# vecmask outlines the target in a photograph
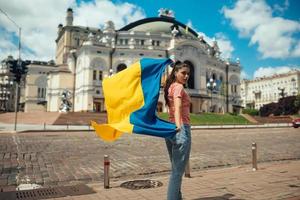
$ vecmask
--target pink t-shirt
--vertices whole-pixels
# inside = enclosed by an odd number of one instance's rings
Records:
[[[176,98],[180,98],[182,99],[181,114],[181,123],[184,124],[190,124],[190,105],[191,101],[189,96],[184,89],[183,85],[175,82],[176,83],[172,83],[168,90],[169,109],[169,121],[175,123],[175,118],[174,113],[175,115],[174,99]]]

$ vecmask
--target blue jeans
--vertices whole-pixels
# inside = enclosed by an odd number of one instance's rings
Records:
[[[166,138],[166,143],[171,163],[172,169],[170,177],[169,182],[167,197],[168,200],[181,200],[182,198],[181,189],[182,177],[184,173],[186,164],[189,158],[191,146],[191,134],[190,125],[183,125],[180,130],[177,134],[170,138]]]

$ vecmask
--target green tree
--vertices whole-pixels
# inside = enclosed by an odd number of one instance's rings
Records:
[[[295,109],[296,107],[298,110],[298,114],[300,111],[300,95],[299,93],[296,97],[296,98],[294,102]]]

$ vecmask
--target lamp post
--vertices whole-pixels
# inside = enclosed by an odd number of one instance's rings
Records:
[[[175,60],[175,52],[176,38],[179,32],[177,29],[178,28],[174,26],[171,32],[172,36],[172,38],[170,42],[170,48],[168,49],[172,50],[173,50],[172,56],[171,54],[170,57],[174,62]]]
[[[226,112],[229,112],[229,69],[230,63],[228,59],[225,65],[226,67],[225,69],[226,75],[225,79],[226,77],[226,85],[225,83],[226,87],[226,91],[225,89],[226,95]]]
[[[113,69],[109,69],[109,76],[110,78],[113,74]]]
[[[216,83],[214,79],[212,77],[211,79],[210,77],[209,82],[207,82],[207,89],[210,90],[211,96],[211,100],[210,111],[213,112],[212,99],[213,98],[212,95],[213,90],[216,88]]]

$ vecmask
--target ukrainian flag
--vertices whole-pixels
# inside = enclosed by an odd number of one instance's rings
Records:
[[[169,59],[156,59],[144,58],[130,66],[126,69],[108,78],[105,78],[102,83],[108,120],[108,124],[98,124],[92,121],[92,125],[97,135],[106,141],[113,141],[120,137],[124,133],[130,133],[143,134],[161,137],[169,137],[176,134],[175,124],[162,120],[156,116],[156,108],[158,100],[160,88],[161,78],[165,68],[165,67],[173,62]]]

